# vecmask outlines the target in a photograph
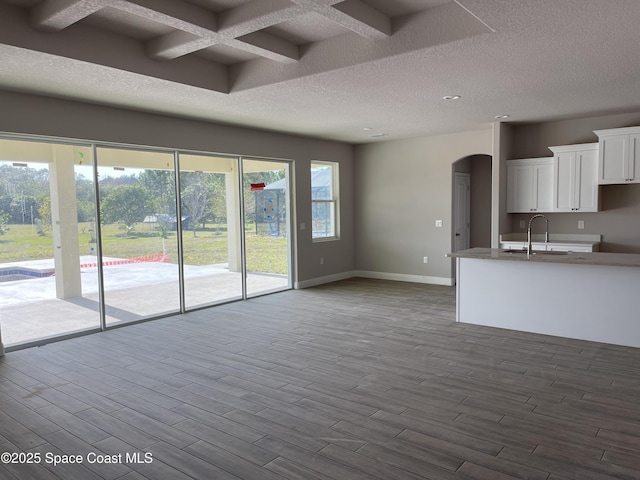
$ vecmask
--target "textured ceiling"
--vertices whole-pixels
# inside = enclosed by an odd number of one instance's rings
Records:
[[[174,115],[268,129],[356,143],[482,128],[495,121],[495,115],[510,114],[506,121],[531,122],[585,115],[640,110],[640,1],[634,0],[117,0],[0,0],[0,89],[27,92]],[[443,101],[445,95],[461,95],[459,100]],[[382,132],[386,137],[369,137]]]

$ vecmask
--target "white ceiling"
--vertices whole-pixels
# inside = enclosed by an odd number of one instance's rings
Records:
[[[640,110],[640,0],[117,0],[0,0],[0,89],[27,92],[357,143],[483,128],[495,121],[495,115],[509,114],[508,122],[528,122]],[[444,101],[443,95],[461,95],[460,100]],[[370,138],[375,133],[386,133],[386,138]]]

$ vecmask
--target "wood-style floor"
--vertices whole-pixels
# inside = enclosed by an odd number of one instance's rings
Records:
[[[40,453],[40,465],[1,464],[1,479],[119,479],[372,480],[467,479],[597,480],[640,479],[640,350],[635,349],[454,323],[455,297],[454,288],[372,280],[354,279],[305,290],[290,291],[12,353],[0,360],[0,452]],[[116,456],[140,453],[140,463],[90,464],[96,454]],[[47,463],[55,455],[81,455],[81,465]]]

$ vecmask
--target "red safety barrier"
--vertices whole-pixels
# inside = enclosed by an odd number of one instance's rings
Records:
[[[103,261],[102,264],[104,266],[111,266],[128,264],[153,262],[156,263],[172,263],[171,258],[165,254],[154,254],[136,257],[129,259],[124,259]],[[81,268],[90,268],[97,267],[97,262],[92,263],[85,263],[80,265]]]

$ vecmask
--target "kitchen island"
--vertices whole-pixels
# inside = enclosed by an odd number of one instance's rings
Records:
[[[461,322],[627,346],[640,347],[640,255],[632,254],[565,252],[540,252],[530,255],[522,251],[506,251],[499,249],[476,248],[448,254],[457,261],[457,321]]]

